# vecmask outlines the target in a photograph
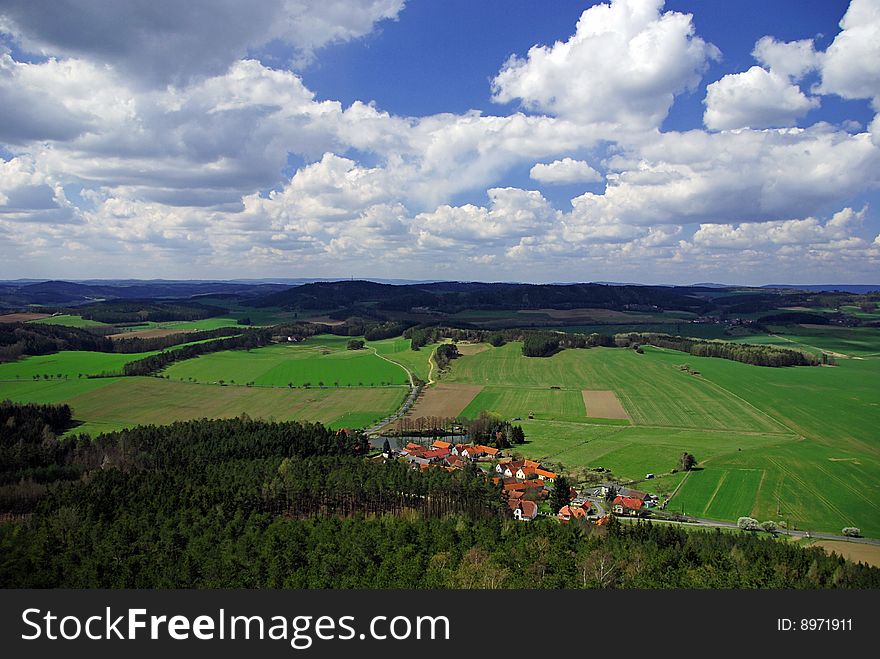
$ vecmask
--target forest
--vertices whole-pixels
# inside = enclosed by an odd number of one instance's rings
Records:
[[[74,470],[78,476],[41,482],[42,492],[26,514],[8,515],[0,527],[0,583],[3,587],[222,588],[880,588],[880,570],[758,535],[684,531],[674,527],[648,524],[558,524],[554,518],[525,523],[510,519],[500,505],[499,487],[474,470],[411,470],[405,464],[368,460],[366,440],[357,433],[331,431],[318,424],[258,422],[245,417],[141,427],[94,437],[55,438],[68,421],[69,409],[2,404],[2,482],[14,488],[36,483],[27,470],[52,467]]]

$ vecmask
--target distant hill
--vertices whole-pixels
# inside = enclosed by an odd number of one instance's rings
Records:
[[[307,284],[251,300],[247,304],[257,307],[281,307],[287,309],[332,309],[357,305],[364,305],[378,310],[407,311],[413,308],[423,308],[450,313],[466,309],[519,309],[554,308],[561,309],[582,307],[664,309],[696,311],[704,307],[706,302],[695,295],[693,289],[641,286],[612,286],[597,284],[546,285],[469,282],[444,282],[398,286],[365,281],[338,281]]]

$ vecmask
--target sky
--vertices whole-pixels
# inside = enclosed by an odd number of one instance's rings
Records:
[[[0,0],[0,278],[210,278],[345,277],[544,282],[605,281],[677,284],[880,283],[880,0],[667,0],[613,0],[604,4],[566,0],[262,0],[151,0]]]

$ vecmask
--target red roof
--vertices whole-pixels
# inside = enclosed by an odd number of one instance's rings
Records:
[[[558,517],[567,519],[574,518],[582,518],[586,516],[586,512],[583,508],[566,505],[560,509],[558,513]]]
[[[433,450],[427,451],[421,456],[429,459],[436,458],[441,458],[445,457],[450,454],[449,449],[435,449]]]
[[[433,448],[440,449],[448,449],[452,446],[451,443],[439,440],[435,440],[432,445]]]
[[[619,496],[618,496],[613,500],[613,505],[617,505],[619,504],[626,508],[637,510],[641,509],[643,503],[641,499]]]
[[[558,476],[555,473],[541,468],[536,468],[535,473],[539,476],[543,476],[546,478],[554,479]]]

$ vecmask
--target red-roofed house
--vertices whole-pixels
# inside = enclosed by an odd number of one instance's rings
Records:
[[[435,440],[432,445],[432,448],[437,449],[451,449],[452,443],[440,440]]]
[[[534,478],[537,474],[537,468],[527,466],[523,466],[518,469],[516,473],[516,477],[520,479],[527,479]]]
[[[483,455],[487,455],[493,458],[497,456],[500,452],[499,449],[484,445],[476,445],[475,448],[481,451]]]
[[[612,509],[615,514],[634,516],[638,515],[642,507],[643,503],[641,499],[619,496],[617,496],[612,503]]]
[[[535,472],[538,478],[544,481],[554,482],[557,476],[555,473],[541,468],[536,468]]]
[[[538,512],[538,508],[535,502],[524,500],[512,500],[508,502],[508,507],[512,510],[514,519],[522,521],[527,521],[534,520],[537,516]]]
[[[563,522],[567,522],[573,519],[585,519],[588,513],[581,507],[566,505],[560,509],[557,515],[558,519]]]

